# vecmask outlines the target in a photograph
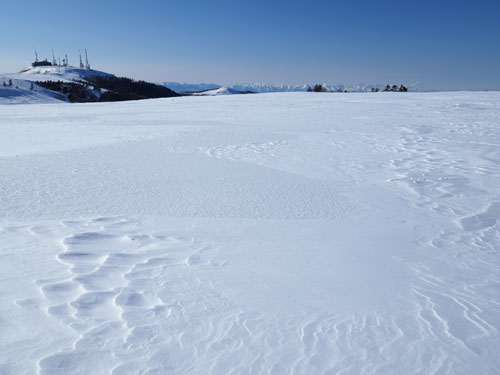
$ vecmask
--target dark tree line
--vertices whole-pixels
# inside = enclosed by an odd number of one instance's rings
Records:
[[[111,76],[92,76],[87,78],[87,81],[70,82],[54,81],[41,81],[35,82],[40,86],[53,91],[58,92],[66,96],[69,101],[74,102],[102,102],[134,100],[180,96],[177,93],[163,86],[143,81],[135,81],[131,79]]]
[[[87,81],[95,87],[109,90],[101,95],[101,101],[132,100],[156,98],[173,97],[180,95],[164,86],[142,81],[136,81],[128,78],[109,76],[92,76],[87,78]]]
[[[307,90],[307,92],[322,92],[327,90],[324,90],[323,86],[319,84],[317,84],[312,88],[309,86]]]
[[[37,81],[36,83],[40,86],[52,91],[58,92],[66,96],[69,101],[74,102],[96,102],[100,100],[97,97],[88,86],[82,83],[78,82],[48,81]]]
[[[406,92],[409,90],[404,85],[400,85],[399,87],[396,85],[392,85],[387,84],[383,91],[386,92],[390,92],[388,91],[395,92]]]

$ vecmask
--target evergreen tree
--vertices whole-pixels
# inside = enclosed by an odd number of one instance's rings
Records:
[[[312,92],[312,90],[310,86],[309,86],[307,90],[307,92]]]
[[[11,87],[13,86],[12,80],[10,78],[9,81],[8,86]]]
[[[322,85],[318,84],[316,84],[313,89],[313,92],[322,92],[323,90],[323,89]]]

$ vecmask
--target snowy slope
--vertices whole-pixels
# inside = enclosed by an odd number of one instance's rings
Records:
[[[0,374],[389,374],[499,374],[500,359],[500,93],[461,93],[395,93],[332,95],[297,93],[173,98],[133,102],[0,106]]]
[[[55,81],[72,82],[85,80],[86,77],[94,75],[112,76],[111,74],[94,70],[89,70],[72,67],[65,67],[49,66],[47,67],[32,67],[24,69],[21,73],[14,73],[0,74],[0,104],[19,104],[42,103],[49,103],[62,100],[67,101],[64,96],[34,84],[33,90],[31,90],[31,83],[38,81]],[[5,81],[7,85],[10,79],[13,82],[12,87],[6,87],[2,86]]]
[[[220,87],[220,88],[191,93],[190,95],[195,96],[210,96],[229,95],[242,94],[242,92],[230,88],[224,87]]]
[[[49,103],[58,102],[65,99],[54,92],[45,89],[38,86],[34,86],[33,90],[25,87],[27,82],[25,81],[14,80],[13,87],[6,87],[0,86],[0,104],[21,104],[44,103]]]
[[[112,74],[90,69],[88,70],[69,66],[67,67],[51,66],[45,67],[30,67],[22,70],[21,73],[9,74],[8,76],[13,78],[29,80],[30,81],[61,81],[68,82],[84,80],[86,77],[98,75],[99,76],[113,76]]]

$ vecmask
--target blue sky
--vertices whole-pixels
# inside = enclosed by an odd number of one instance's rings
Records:
[[[93,68],[148,81],[216,82],[222,84],[249,82],[278,83],[418,83],[424,89],[500,89],[500,1],[437,1],[314,0],[306,1],[215,1],[116,1],[112,0],[60,1],[18,1],[4,0],[0,6],[2,17],[0,24],[0,72],[14,72],[33,61],[33,46],[37,47],[40,57],[50,57],[52,47],[61,56],[67,52],[72,63],[77,63],[79,48],[87,48]]]

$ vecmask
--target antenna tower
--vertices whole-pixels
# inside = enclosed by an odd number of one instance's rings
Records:
[[[89,70],[91,69],[90,65],[88,61],[87,50],[85,49],[86,64],[85,67],[88,71]]]
[[[53,47],[52,49],[52,55],[53,59],[52,61],[52,65],[55,66],[57,65],[57,62],[55,57]]]
[[[82,60],[81,52],[79,49],[79,57],[80,63],[79,65],[82,70],[84,67]]]

